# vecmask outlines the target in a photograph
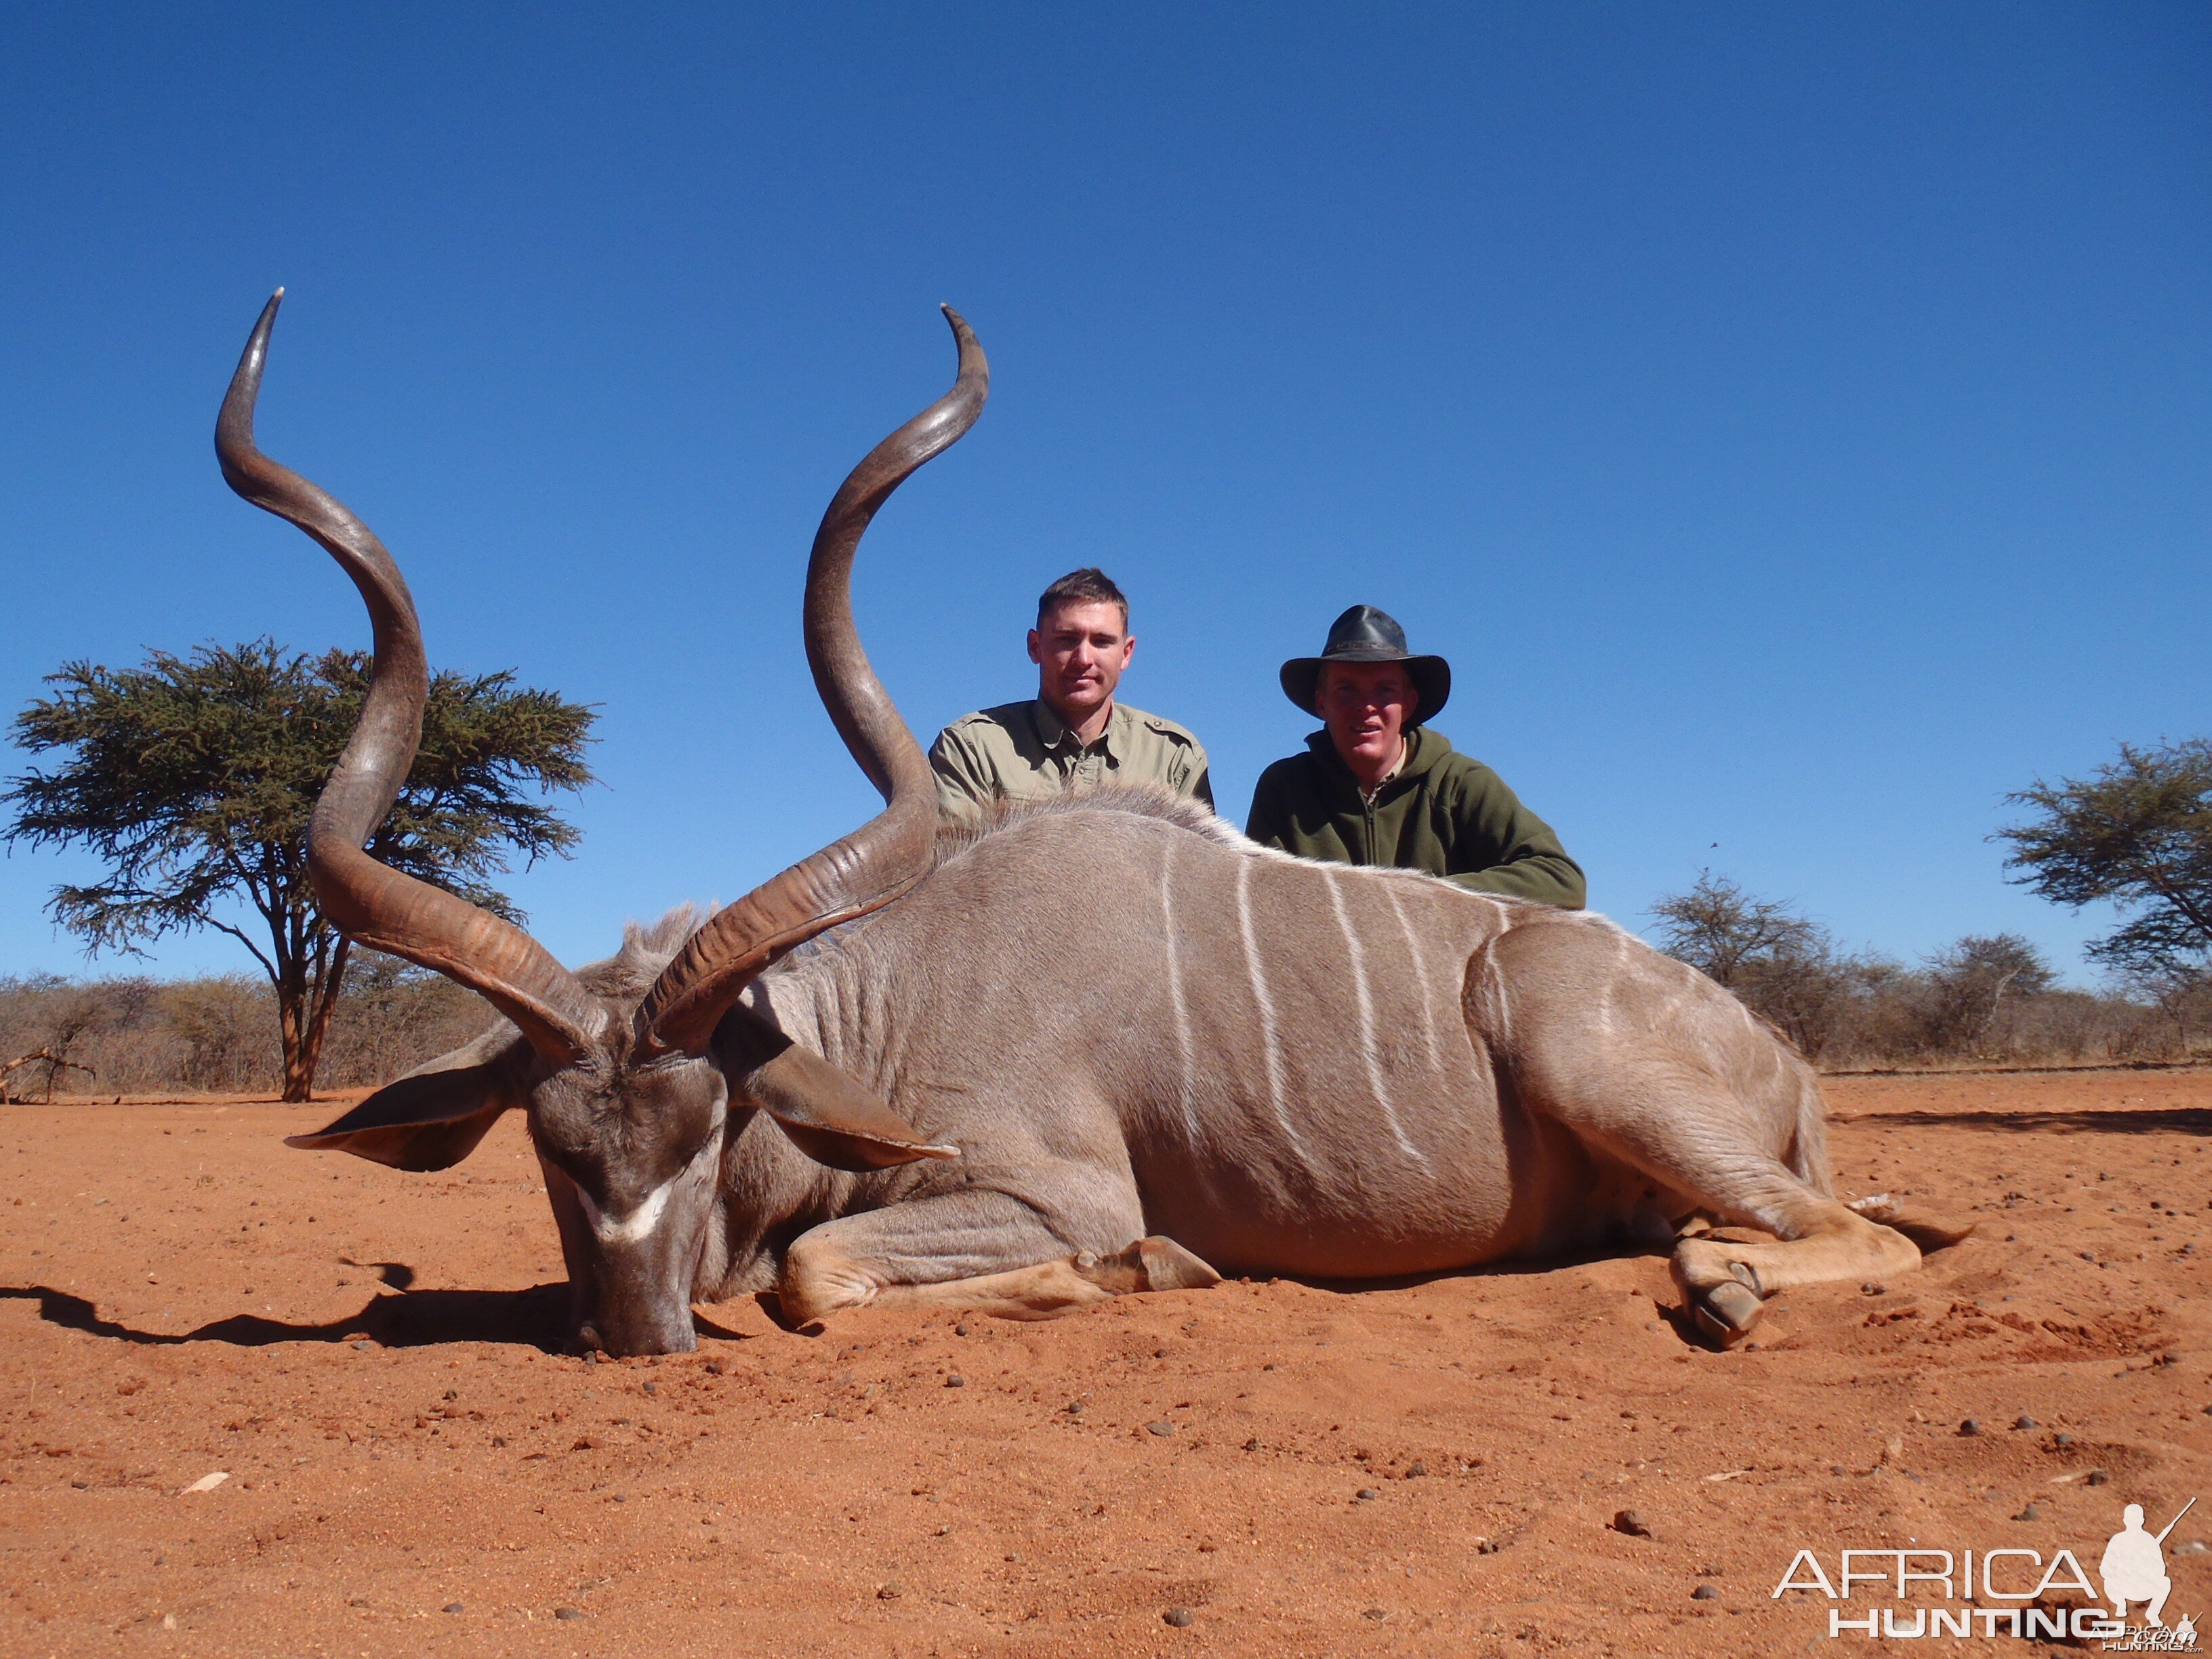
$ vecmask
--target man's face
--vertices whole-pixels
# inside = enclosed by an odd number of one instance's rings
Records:
[[[1109,703],[1132,656],[1134,643],[1121,607],[1108,600],[1064,605],[1045,614],[1028,635],[1029,658],[1040,667],[1040,696],[1073,725]]]
[[[1414,717],[1419,697],[1402,665],[1392,663],[1328,664],[1323,670],[1318,700],[1326,726],[1340,756],[1356,770],[1386,768],[1397,756],[1406,723]]]

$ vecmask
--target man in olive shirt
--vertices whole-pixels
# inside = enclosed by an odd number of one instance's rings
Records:
[[[1336,619],[1321,657],[1293,659],[1281,667],[1281,684],[1294,704],[1324,720],[1324,730],[1308,738],[1308,752],[1276,762],[1263,773],[1255,791],[1247,833],[1252,840],[1304,857],[1359,865],[1386,865],[1424,870],[1474,890],[1581,908],[1586,899],[1585,877],[1548,824],[1525,807],[1500,777],[1425,725],[1449,696],[1450,668],[1442,657],[1411,655],[1401,625],[1381,611],[1358,605]]]
[[[1206,753],[1194,735],[1182,726],[1117,702],[1115,692],[1133,652],[1126,598],[1103,572],[1089,567],[1059,579],[1040,598],[1036,626],[1028,635],[1029,656],[1040,670],[1036,700],[1002,705],[967,715],[942,730],[930,750],[941,809],[948,816],[973,818],[996,800],[1028,801],[1111,781],[1154,781],[1212,807]]]

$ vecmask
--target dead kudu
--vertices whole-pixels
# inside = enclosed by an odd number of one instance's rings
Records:
[[[483,994],[506,1018],[476,1042],[390,1085],[321,1132],[292,1139],[416,1171],[453,1165],[509,1108],[526,1111],[569,1268],[579,1341],[629,1354],[693,1348],[692,1303],[772,1289],[797,1325],[866,1304],[958,1307],[1037,1317],[1130,1291],[1206,1286],[1223,1270],[1355,1279],[1448,1269],[1635,1239],[1674,1240],[1674,1270],[1698,1324],[1725,1342],[1752,1328],[1763,1296],[1791,1284],[1899,1273],[1920,1260],[1913,1242],[1831,1195],[1820,1093],[1808,1066],[1715,985],[1597,917],[1480,896],[1414,872],[1323,866],[1259,849],[1207,813],[1147,790],[1103,791],[1005,815],[975,832],[940,831],[927,763],[867,662],[849,611],[849,570],[866,526],[898,484],[975,423],[988,393],[984,354],[956,313],[957,384],[863,459],[833,499],[812,547],[803,614],[815,684],[848,748],[890,803],[883,814],[694,927],[688,912],[629,934],[617,957],[572,973],[519,927],[377,863],[362,851],[412,762],[425,698],[424,655],[412,599],[386,550],[337,501],[257,452],[252,417],[281,289],[255,327],[221,411],[216,447],[231,487],[320,542],[358,586],[374,621],[375,673],[360,724],[315,809],[308,854],[323,908],[352,939],[438,970]],[[1765,1231],[1777,1243],[1693,1237],[1706,1216]]]

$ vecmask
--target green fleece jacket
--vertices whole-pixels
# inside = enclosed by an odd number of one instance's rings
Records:
[[[1358,865],[1386,865],[1427,871],[1473,890],[1528,898],[1575,909],[1586,902],[1586,878],[1549,825],[1522,805],[1511,789],[1486,765],[1453,750],[1447,738],[1424,726],[1407,732],[1409,752],[1402,769],[1367,801],[1324,730],[1308,738],[1308,752],[1279,760],[1264,771],[1255,793],[1247,833],[1253,841],[1303,857]]]

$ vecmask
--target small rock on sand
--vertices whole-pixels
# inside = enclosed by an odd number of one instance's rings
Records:
[[[1978,1436],[1983,1431],[1978,1419],[1970,1417],[1961,1420],[1957,1431],[1960,1436],[1970,1437]]]
[[[2013,1425],[2014,1429],[2021,1431],[2033,1430],[2039,1426],[2037,1420],[2031,1416],[2023,1414],[2016,1418]]]
[[[1699,1584],[1691,1592],[1692,1599],[1707,1601],[1718,1599],[1719,1593],[1716,1588],[1710,1584]]]
[[[2040,1519],[2042,1516],[2038,1507],[2032,1501],[2021,1511],[2013,1516],[2013,1520],[2021,1522],[2030,1522]]]
[[[562,1607],[555,1608],[554,1616],[556,1620],[581,1620],[585,1615],[580,1610],[572,1607]]]
[[[1356,1492],[1355,1497],[1359,1501],[1372,1501],[1379,1498],[1379,1492],[1374,1488],[1362,1488]]]
[[[1164,1623],[1176,1628],[1188,1628],[1194,1621],[1194,1613],[1187,1607],[1176,1607],[1168,1610],[1163,1613]]]
[[[957,1389],[963,1388],[965,1382],[964,1376],[957,1373],[947,1375],[944,1386],[947,1389]]]
[[[1146,1431],[1154,1436],[1164,1437],[1174,1436],[1176,1430],[1175,1425],[1170,1422],[1161,1420],[1146,1424]]]
[[[1613,1529],[1627,1535],[1642,1538],[1652,1537],[1651,1530],[1635,1510],[1623,1510],[1616,1513],[1611,1523]]]

